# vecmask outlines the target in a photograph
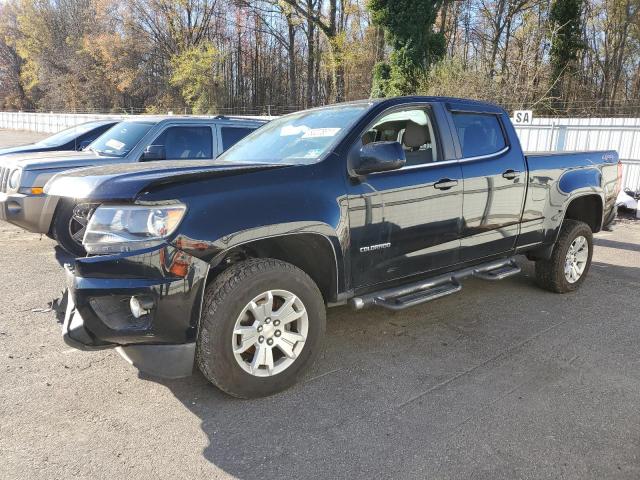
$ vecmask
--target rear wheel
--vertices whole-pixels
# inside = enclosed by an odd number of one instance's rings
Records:
[[[69,253],[77,257],[86,256],[86,251],[83,246],[82,242],[87,225],[94,208],[94,206],[89,204],[77,204],[72,201],[64,200],[58,207],[52,226],[52,234],[54,238],[63,249]]]
[[[273,259],[253,259],[236,264],[229,268],[207,287],[197,345],[197,364],[207,379],[227,393],[242,398],[254,398],[270,395],[292,386],[314,360],[319,352],[324,335],[326,322],[324,301],[316,285],[306,273],[291,264]]]
[[[537,260],[535,267],[537,283],[543,288],[556,293],[565,293],[577,290],[585,279],[591,264],[593,251],[593,235],[591,229],[586,223],[574,220],[564,220],[559,237],[554,247],[550,260]]]

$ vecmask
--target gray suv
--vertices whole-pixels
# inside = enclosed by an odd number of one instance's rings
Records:
[[[212,160],[249,133],[264,124],[263,120],[226,117],[170,117],[144,117],[119,123],[99,137],[81,152],[47,152],[4,156],[0,162],[0,219],[21,227],[32,232],[46,234],[53,238],[66,250],[73,255],[82,256],[86,254],[82,244],[86,224],[92,212],[92,206],[44,195],[43,188],[49,179],[60,172],[90,166],[168,160]]]

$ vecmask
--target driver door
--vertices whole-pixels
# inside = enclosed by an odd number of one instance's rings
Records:
[[[406,166],[398,170],[370,174],[360,180],[352,180],[348,187],[352,274],[354,289],[360,289],[449,266],[458,262],[462,211],[463,183],[461,168],[457,161],[443,159],[433,113],[428,105],[405,106],[381,114],[361,136],[351,151],[357,153],[365,143],[381,141],[398,141],[403,147],[407,160]]]

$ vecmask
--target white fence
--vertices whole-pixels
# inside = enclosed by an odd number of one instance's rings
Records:
[[[78,124],[96,120],[113,119],[124,119],[128,115],[92,114],[74,114],[52,113],[37,113],[15,112],[0,112],[0,128],[19,130],[25,130],[37,132],[54,133],[64,129]]]
[[[526,152],[545,151],[610,150],[616,150],[623,164],[623,187],[635,190],[640,190],[640,118],[534,118],[533,123],[528,125],[517,125],[516,129],[523,148]]]
[[[52,113],[3,112],[2,112],[0,112],[0,128],[48,133],[54,133],[72,126],[91,121],[110,119],[143,118],[147,115],[107,114],[78,114]],[[235,117],[269,119],[273,117],[245,116],[233,116]]]
[[[623,187],[640,191],[640,118],[534,118],[532,124],[515,126],[524,151],[617,150],[624,165],[623,176]],[[128,115],[41,113],[11,112],[0,112],[0,128],[52,133],[77,124],[95,120],[113,118],[117,119],[132,118]]]

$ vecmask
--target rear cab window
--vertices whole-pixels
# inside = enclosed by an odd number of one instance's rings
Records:
[[[494,114],[474,113],[466,113],[452,112],[453,120],[462,151],[463,158],[491,155],[502,151],[507,145],[504,133],[498,116]]]

